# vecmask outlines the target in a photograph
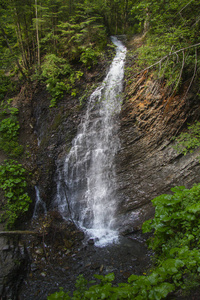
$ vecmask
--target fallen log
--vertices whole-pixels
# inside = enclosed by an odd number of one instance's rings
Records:
[[[3,235],[24,235],[22,234],[29,235],[36,235],[39,233],[35,231],[21,230],[17,230],[15,231],[0,231],[0,236]]]

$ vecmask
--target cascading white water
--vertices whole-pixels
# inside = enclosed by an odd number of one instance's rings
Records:
[[[45,215],[47,214],[47,210],[45,202],[41,199],[39,190],[37,186],[35,186],[35,190],[36,196],[35,205],[33,214],[32,219],[34,219],[38,217],[39,213],[41,213],[41,212],[45,214]]]
[[[96,89],[89,98],[86,114],[81,124],[77,135],[73,142],[72,147],[65,160],[63,172],[59,173],[57,188],[57,203],[61,213],[70,218],[90,236],[96,240],[95,244],[98,246],[103,246],[118,239],[118,235],[115,217],[117,202],[115,191],[116,190],[114,158],[116,153],[119,149],[119,140],[117,135],[118,125],[117,116],[121,108],[121,99],[120,95],[123,87],[124,67],[126,52],[126,48],[116,37],[112,37],[112,41],[116,46],[116,55],[111,65],[108,73],[101,86]]]

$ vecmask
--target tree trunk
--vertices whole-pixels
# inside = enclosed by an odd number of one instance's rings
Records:
[[[38,52],[37,50],[38,62],[38,67],[40,70],[40,48],[39,33],[38,18],[38,13],[37,4],[37,0],[35,0],[35,7],[36,23],[36,34],[37,44],[37,48]]]
[[[20,72],[21,72],[21,73],[23,77],[26,81],[29,81],[26,76],[21,67],[17,58],[16,58],[10,45],[6,34],[2,26],[0,24],[0,29],[3,35],[5,40],[6,40],[7,47],[9,48],[11,55],[13,55],[14,58],[15,56],[15,60]]]
[[[14,8],[14,12],[16,19],[16,23],[17,27],[16,32],[20,47],[21,47],[22,60],[24,68],[28,70],[29,69],[27,60],[26,56],[25,49],[22,37],[21,29],[18,15],[16,8]]]
[[[3,235],[9,235],[7,236],[12,235],[24,235],[22,234],[31,235],[36,235],[39,233],[35,231],[31,231],[23,230],[25,231],[21,230],[17,230],[15,231],[0,231],[0,236]]]
[[[125,0],[124,10],[124,14],[123,27],[123,33],[127,32],[126,31],[127,26],[128,12],[128,0]]]

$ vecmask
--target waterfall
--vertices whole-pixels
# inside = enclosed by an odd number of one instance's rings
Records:
[[[71,149],[65,160],[63,170],[59,172],[59,176],[57,186],[57,202],[60,212],[65,216],[71,219],[92,238],[97,241],[94,243],[98,246],[103,246],[117,240],[118,234],[115,215],[117,206],[117,197],[115,191],[116,189],[114,157],[120,146],[118,135],[118,121],[117,117],[121,108],[121,94],[123,87],[124,65],[126,54],[126,48],[116,37],[112,37],[112,41],[116,47],[116,54],[110,67],[108,74],[102,83],[91,95],[88,104],[86,113],[79,128],[77,136],[73,141]]]
[[[47,214],[47,210],[45,202],[41,199],[39,190],[37,186],[35,186],[35,194],[36,192],[35,205],[34,210],[32,218],[33,219],[37,218],[37,217],[41,212],[45,214],[45,215]]]

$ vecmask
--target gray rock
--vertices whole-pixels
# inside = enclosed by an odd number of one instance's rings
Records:
[[[18,299],[18,293],[19,289],[27,270],[28,258],[27,254],[22,255],[19,249],[15,240],[10,238],[8,239],[0,236],[0,299],[11,299],[13,300]]]
[[[116,158],[117,180],[117,187],[116,196],[118,203],[118,213],[117,217],[121,232],[129,231],[130,232],[134,231],[134,228],[140,228],[144,220],[151,218],[154,213],[154,209],[151,204],[151,200],[157,196],[164,193],[170,193],[170,189],[177,185],[183,185],[189,188],[195,183],[199,182],[200,167],[199,160],[199,150],[185,156],[179,154],[173,149],[174,141],[172,141],[172,137],[179,132],[186,124],[188,119],[195,120],[199,113],[199,108],[195,105],[195,101],[188,105],[189,98],[179,97],[174,98],[172,103],[167,107],[165,102],[167,97],[162,89],[158,86],[154,94],[147,88],[143,85],[139,91],[131,90],[129,96],[129,100],[124,104],[122,109],[119,134],[121,142],[121,149]],[[146,85],[148,88],[148,81]]]

